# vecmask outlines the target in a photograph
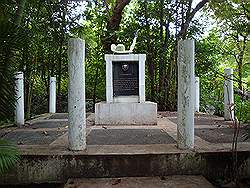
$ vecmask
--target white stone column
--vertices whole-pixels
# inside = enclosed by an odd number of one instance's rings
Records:
[[[24,125],[24,81],[23,72],[17,72],[15,76],[16,80],[15,82],[16,86],[16,101],[15,118],[16,123],[19,127],[23,125]]]
[[[177,129],[177,144],[180,149],[190,149],[194,147],[194,47],[194,40],[181,40],[178,44],[178,63],[177,61],[178,69],[178,108]]]
[[[224,119],[227,120],[234,120],[234,101],[233,84],[233,69],[229,68],[225,68],[224,71],[225,80],[224,83]]]
[[[113,67],[112,60],[114,56],[115,55],[105,54],[106,68],[106,102],[108,103],[112,103],[113,101]]]
[[[86,149],[86,125],[85,102],[85,70],[84,66],[85,56],[85,41],[78,38],[70,38],[68,45],[68,54],[69,58],[68,69],[69,78],[68,93],[68,100],[69,122],[69,128],[68,132],[69,148],[72,150],[82,150]]]
[[[49,113],[55,113],[56,111],[56,77],[50,77],[50,89],[49,104]]]
[[[199,77],[195,77],[195,85],[194,83],[195,87],[195,107],[194,108],[195,112],[199,112],[200,102],[200,88]]]
[[[144,103],[145,101],[145,68],[146,54],[139,54],[139,101],[140,103]]]

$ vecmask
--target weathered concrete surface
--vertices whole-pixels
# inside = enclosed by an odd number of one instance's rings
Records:
[[[56,77],[50,77],[50,86],[49,101],[49,113],[55,113],[56,111]]]
[[[211,143],[232,143],[233,139],[234,129],[232,128],[219,128],[221,129],[216,128],[206,129],[207,128],[195,129],[195,135],[199,136],[202,139]],[[244,128],[243,128],[239,130],[238,142],[250,142],[250,138],[246,138],[245,134],[246,135],[248,131],[248,130]]]
[[[15,123],[20,127],[24,125],[24,120],[25,122],[24,115],[24,79],[23,72],[17,72],[15,76],[16,81],[15,82],[16,95],[15,112]]]
[[[144,145],[151,144],[174,144],[175,140],[165,132],[160,129],[93,129],[90,133],[87,138],[87,144],[90,145],[131,145],[135,144],[140,145],[146,144]]]
[[[165,177],[137,177],[115,178],[105,178],[73,179],[69,179],[67,183],[64,187],[65,188],[108,188],[112,187],[127,188],[213,188],[214,186],[207,181],[204,177],[200,176],[167,176]]]
[[[222,147],[212,147],[207,151],[199,149],[196,151],[185,151],[177,149],[175,145],[146,145],[106,146],[88,146],[87,151],[75,152],[70,151],[63,147],[50,147],[46,146],[42,147],[36,146],[20,146],[22,153],[22,159],[17,167],[0,179],[1,184],[9,184],[57,182],[65,182],[68,178],[85,177],[106,177],[149,176],[184,175],[188,175],[203,174],[206,178],[213,179],[226,177],[230,174],[232,166],[232,159],[229,144]],[[238,157],[240,173],[241,177],[250,177],[250,150],[249,146],[240,144],[239,149]]]
[[[72,150],[82,150],[86,149],[86,120],[85,97],[85,41],[79,38],[70,38],[68,44],[68,54],[69,58],[68,69],[69,78],[68,89],[68,100],[69,122],[68,132],[69,148]]]
[[[49,144],[57,139],[57,138],[66,133],[66,130],[64,129],[58,130],[56,131],[52,130],[45,129],[47,130],[29,131],[24,131],[26,130],[20,131],[14,131],[9,133],[2,137],[2,139],[5,139],[13,142],[19,145],[39,145]]]
[[[195,51],[194,44],[194,40],[180,40],[178,43],[178,58],[177,62],[178,68],[178,105],[177,134],[177,144],[180,149],[192,149],[194,146],[194,89],[194,49]]]
[[[138,103],[106,103],[100,102],[102,103],[97,103],[95,106],[95,123],[96,125],[101,124],[112,125],[126,125],[131,124],[140,125],[147,124],[152,125],[156,125],[157,123],[157,104],[152,102]]]
[[[200,84],[199,77],[195,77],[195,84],[194,82],[195,90],[195,103],[194,110],[195,112],[199,112],[200,104]]]
[[[225,79],[224,84],[224,119],[227,120],[234,120],[234,97],[233,80],[233,69],[231,68],[225,68],[224,71],[224,75]]]
[[[232,166],[231,143],[213,143],[202,139],[203,137],[195,136],[195,146],[193,150],[181,150],[177,148],[175,143],[169,143],[159,144],[154,138],[155,132],[160,135],[171,136],[175,141],[177,127],[171,118],[176,118],[173,112],[168,117],[158,116],[158,126],[141,125],[137,126],[133,125],[97,126],[93,126],[93,115],[88,116],[87,121],[87,135],[97,131],[101,134],[94,134],[93,139],[98,139],[103,142],[101,145],[87,145],[87,150],[78,152],[69,151],[67,143],[67,132],[49,144],[47,143],[41,143],[38,145],[28,145],[24,144],[18,145],[21,155],[21,161],[19,165],[3,177],[0,177],[0,184],[8,184],[58,182],[65,182],[68,178],[85,177],[115,177],[138,176],[161,176],[177,174],[188,174],[192,175],[201,174],[212,180],[228,176],[231,171]],[[31,125],[20,129],[15,128],[1,129],[0,132],[1,137],[6,136],[13,132],[19,132],[26,131],[37,135],[37,140],[33,141],[39,142],[39,135],[46,139],[46,134],[37,134],[46,131],[50,136],[50,131],[64,131],[68,128],[56,123],[65,122],[65,119],[49,119],[47,115],[34,120],[31,121]],[[238,163],[241,177],[250,177],[250,142],[239,142],[238,147]],[[230,124],[225,123],[219,127],[215,121],[220,120],[212,116],[210,121],[205,115],[200,114],[198,119],[200,124],[195,125],[196,129],[201,129],[210,134],[212,133],[206,130],[215,129],[219,131],[229,126]],[[148,134],[148,140],[154,141],[150,143],[139,142],[143,132]],[[122,145],[105,145],[114,141]],[[110,140],[110,135],[117,136],[116,140]],[[102,132],[109,132],[102,138]],[[119,140],[120,136],[125,135],[123,140]],[[125,133],[121,133],[121,129],[125,129]],[[130,139],[132,139],[134,145],[131,145]],[[45,124],[41,123],[43,118]]]

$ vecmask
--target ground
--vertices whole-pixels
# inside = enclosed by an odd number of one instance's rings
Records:
[[[117,188],[115,187],[124,188],[202,188],[213,188],[213,187],[204,177],[200,176],[171,176],[162,178],[158,177],[142,177],[138,178],[132,177],[128,178],[114,178],[84,179],[76,179],[72,180],[70,179],[65,186],[65,188]]]
[[[87,145],[139,145],[162,144],[175,144],[176,140],[177,114],[174,112],[159,112],[158,117],[158,125],[156,126],[145,125],[135,126],[134,125],[112,126],[105,125],[101,126],[94,126],[94,114],[87,114]],[[44,114],[38,118],[28,121],[23,128],[10,128],[0,129],[0,137],[14,142],[20,145],[65,145],[67,142],[67,133],[68,123],[67,114]],[[197,113],[195,117],[195,135],[196,147],[201,143],[208,145],[213,143],[217,144],[222,143],[232,143],[232,140],[234,131],[232,122],[228,121],[224,121],[222,117],[213,116],[200,113]],[[246,129],[240,129],[238,142],[249,142],[250,139],[245,140]]]
[[[226,155],[231,151],[232,140],[234,131],[232,121],[224,121],[222,117],[215,116],[199,113],[195,114],[195,147],[193,151],[178,150],[176,142],[177,116],[177,112],[158,112],[158,125],[141,125],[137,126],[133,125],[114,126],[106,125],[98,126],[94,125],[94,114],[90,113],[87,114],[87,150],[79,152],[73,152],[68,150],[68,140],[67,135],[68,123],[67,114],[44,114],[31,120],[26,122],[25,126],[21,128],[12,127],[0,129],[0,137],[17,143],[20,151],[23,156],[28,159],[32,158],[32,161],[19,168],[27,169],[31,174],[26,177],[20,174],[18,178],[20,182],[28,182],[34,180],[41,182],[48,178],[46,174],[51,173],[50,177],[55,181],[57,177],[63,179],[71,175],[63,173],[68,164],[73,165],[70,169],[73,170],[76,176],[87,173],[82,171],[76,168],[80,164],[88,169],[93,169],[94,174],[90,171],[85,175],[90,176],[95,176],[102,175],[107,176],[107,172],[113,177],[120,177],[129,174],[135,176],[132,174],[148,174],[150,176],[154,171],[165,174],[166,168],[174,170],[172,173],[189,173],[190,166],[186,166],[183,170],[178,163],[181,159],[174,157],[180,154],[189,154],[186,156],[194,156],[192,152],[196,153],[201,156],[206,155],[210,153],[219,157],[217,162],[221,160],[219,156]],[[115,187],[116,183],[122,188],[128,188],[132,182],[141,187],[146,187],[146,184],[150,185],[157,181],[159,187],[168,185],[173,180],[177,180],[177,187],[207,187],[212,186],[201,176],[165,176],[163,179],[158,177],[152,178],[136,178],[132,179],[128,178],[96,179],[73,179],[69,180],[65,187],[70,188],[73,183],[76,188],[85,187],[96,181],[96,187],[103,187],[110,184]],[[250,140],[245,138],[246,129],[241,128],[238,141],[239,141],[238,150],[245,152],[250,151]],[[196,169],[195,165],[199,165],[203,162],[199,160],[192,163],[192,173],[196,174],[202,172],[202,166]],[[59,175],[53,172],[54,167],[49,166],[51,160],[62,174]],[[170,161],[171,165],[165,164],[163,156],[169,156]],[[88,164],[83,162],[89,160],[103,161],[99,163]],[[78,156],[80,163],[76,165],[71,162],[75,161],[74,156]],[[31,169],[42,177],[33,176]],[[36,163],[35,155],[40,159]],[[43,163],[48,165],[44,167],[40,165]],[[159,165],[168,165],[163,168]],[[33,165],[37,163],[38,168]],[[44,172],[45,176],[39,173]],[[68,163],[65,159],[70,159]],[[124,169],[121,173],[120,168]],[[146,173],[143,168],[148,170]],[[104,170],[99,172],[97,169]],[[112,159],[112,162],[107,161]],[[171,159],[174,159],[172,164]],[[112,166],[105,166],[107,164]],[[138,169],[139,166],[142,170]],[[37,169],[43,169],[42,171]]]

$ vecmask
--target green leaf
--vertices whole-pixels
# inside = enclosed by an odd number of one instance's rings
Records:
[[[8,141],[0,139],[0,174],[2,174],[8,170],[14,167],[20,159],[20,157],[17,149],[15,144],[12,143]]]

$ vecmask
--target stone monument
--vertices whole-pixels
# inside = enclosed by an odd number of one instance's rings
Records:
[[[149,124],[147,125],[157,124],[157,104],[149,101],[145,101],[145,66],[146,54],[132,54],[136,39],[136,36],[130,48],[127,52],[122,44],[120,44],[111,46],[112,51],[116,53],[118,49],[124,49],[118,53],[120,54],[105,54],[106,68],[106,102],[100,102],[95,105],[95,124],[115,124],[128,125],[135,124],[133,125]]]

